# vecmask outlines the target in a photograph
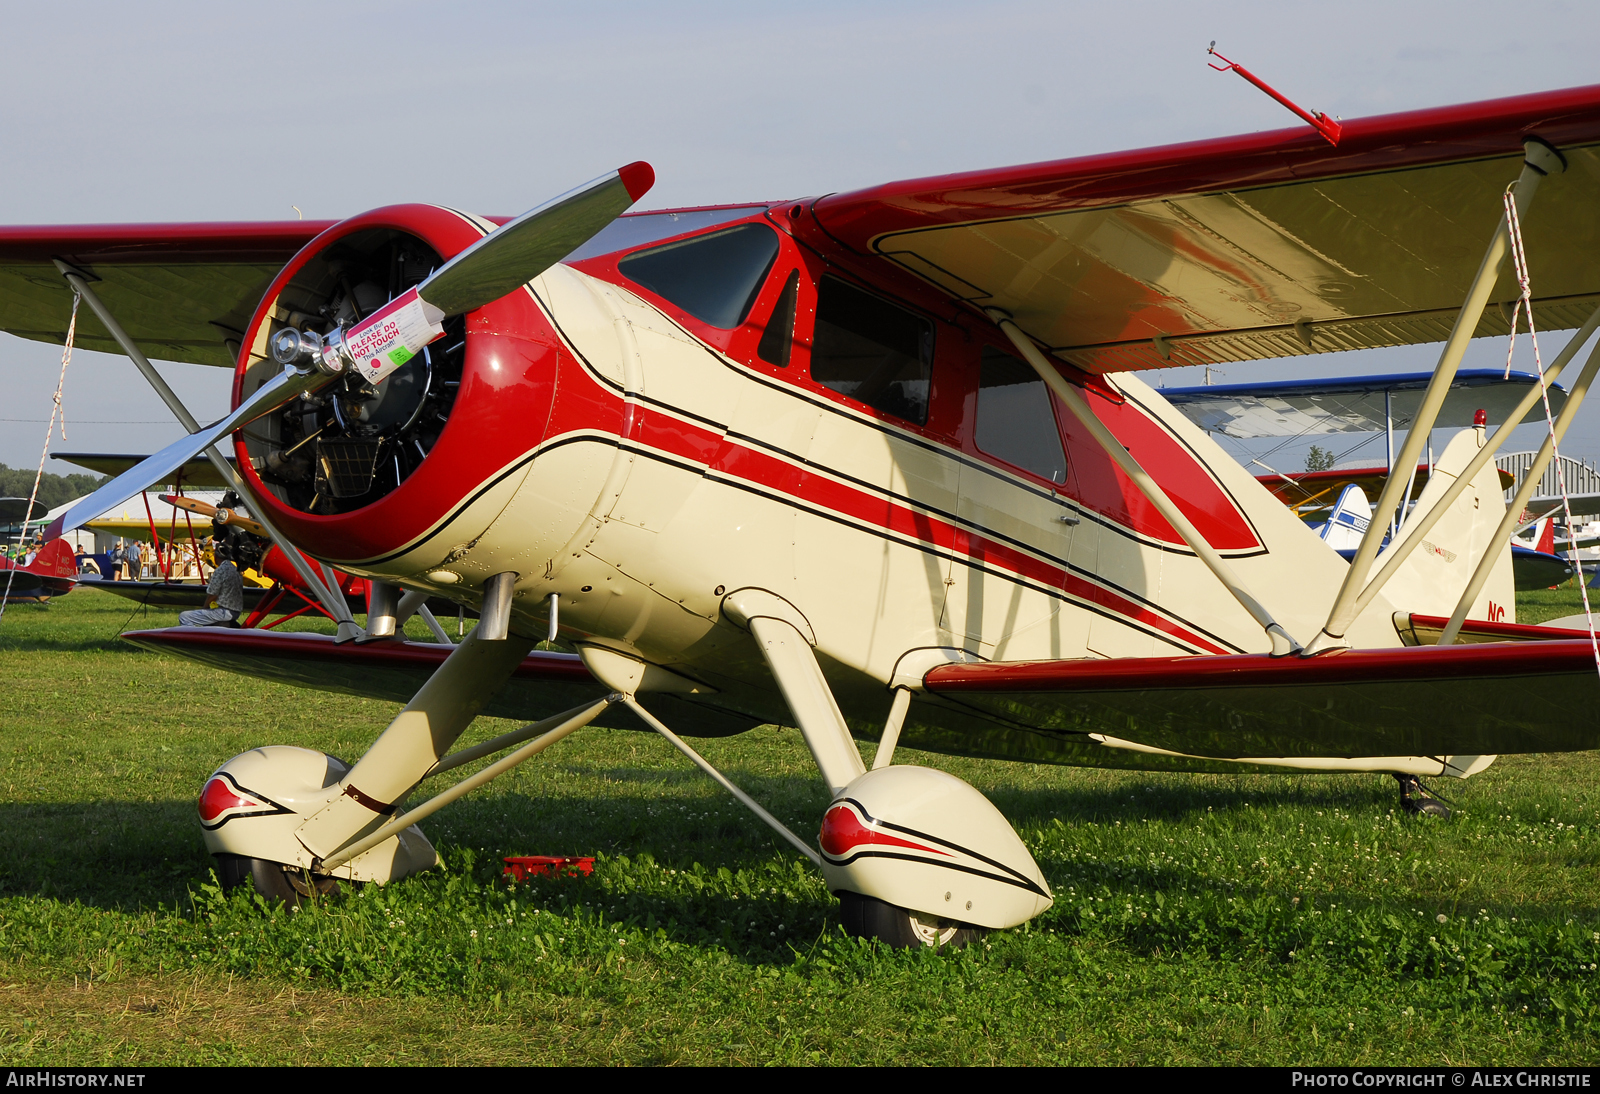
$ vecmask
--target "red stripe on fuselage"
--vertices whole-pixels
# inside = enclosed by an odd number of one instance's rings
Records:
[[[840,481],[827,474],[745,444],[715,430],[643,404],[635,404],[633,438],[635,444],[702,467],[709,472],[740,480],[917,542],[980,565],[992,565],[1056,589],[1137,622],[1183,643],[1210,653],[1232,652],[1131,600],[1063,568],[899,502]],[[569,429],[582,428],[571,422]]]

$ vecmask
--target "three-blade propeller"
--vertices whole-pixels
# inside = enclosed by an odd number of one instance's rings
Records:
[[[377,384],[443,333],[442,320],[491,303],[536,277],[587,241],[633,204],[654,184],[654,170],[643,161],[633,163],[532,209],[470,245],[420,283],[350,329],[336,329],[324,336],[285,328],[272,337],[271,351],[285,370],[256,390],[221,420],[164,448],[75,504],[47,528],[46,538],[55,538],[112,509],[158,481],[230,433],[353,370],[370,383]]]

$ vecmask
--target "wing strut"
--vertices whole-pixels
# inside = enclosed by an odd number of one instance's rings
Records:
[[[1491,295],[1510,245],[1508,219],[1502,215],[1463,303],[1394,466],[1415,467],[1467,347]],[[1373,520],[1365,534],[1336,597],[1325,625],[1303,652],[1306,657],[1332,649],[1348,648],[1342,638],[1357,616],[1357,599],[1366,582],[1388,523]],[[1513,187],[1519,217],[1524,215],[1545,175],[1562,173],[1567,163],[1557,150],[1534,136],[1524,141],[1525,158],[1522,170]],[[1389,475],[1373,511],[1384,515],[1396,510],[1406,485],[1398,475]]]
[[[1532,385],[1489,443],[1479,449],[1434,506],[1425,513],[1410,519],[1403,526],[1404,536],[1382,554],[1383,565],[1356,598],[1352,618],[1358,617],[1393,576],[1423,538],[1443,516],[1511,436],[1511,429],[1518,424],[1540,397],[1540,388]],[[1567,364],[1600,325],[1600,307],[1597,307],[1579,330],[1574,334],[1546,372],[1547,383],[1553,383]],[[1585,367],[1582,377],[1592,377],[1600,350],[1599,343]],[[1520,516],[1522,503],[1514,502],[1509,511]],[[1536,460],[1536,466],[1542,476],[1545,464]],[[1568,402],[1581,397],[1568,393]],[[1489,541],[1491,545],[1500,542],[1498,532],[1496,538]]]
[[[1454,642],[1462,627],[1467,613],[1485,584],[1497,555],[1497,548],[1508,541],[1552,457],[1555,447],[1564,435],[1596,374],[1600,369],[1600,342],[1591,352],[1576,382],[1569,390],[1568,398],[1495,531],[1488,541],[1485,551],[1437,644],[1448,645]],[[1579,581],[1583,580],[1580,566]]]
[[[1271,654],[1276,657],[1301,651],[1302,647],[1272,616],[1265,606],[1252,594],[1223,558],[1217,553],[1159,485],[1095,415],[1078,389],[1067,381],[1003,310],[989,307],[986,312],[1007,335],[1036,372],[1091,434],[1106,454],[1112,458],[1229,592],[1265,631],[1271,642]]]
[[[112,336],[187,431],[191,434],[198,432],[201,426],[94,292],[81,272],[57,258],[55,264],[72,288],[80,293]],[[255,518],[295,568],[324,608],[338,624],[338,636],[341,641],[351,640],[360,632],[342,596],[336,597],[330,593],[301,554],[261,512]],[[205,454],[223,478],[242,499],[251,495],[238,474],[216,447],[206,448]]]

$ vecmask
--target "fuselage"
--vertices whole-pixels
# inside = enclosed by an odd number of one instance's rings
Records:
[[[542,635],[553,594],[564,638],[621,649],[715,687],[708,701],[770,720],[785,720],[781,700],[748,636],[722,618],[724,596],[752,586],[779,595],[802,614],[846,717],[864,729],[881,722],[895,665],[910,651],[933,646],[1006,661],[1266,651],[1266,635],[980,314],[873,258],[846,252],[816,226],[803,204],[634,217],[512,295],[472,313],[440,342],[408,403],[381,391],[360,405],[418,420],[332,442],[333,420],[346,427],[359,400],[321,411],[298,406],[245,432],[238,452],[260,504],[308,553],[352,572],[474,604],[491,575],[516,573],[513,630]],[[1071,373],[1100,417],[1291,632],[1307,640],[1325,616],[1347,564],[1209,439],[1138,379]],[[275,329],[313,313],[308,301],[357,296],[333,259],[343,239],[409,234],[445,258],[495,226],[452,211],[414,205],[368,214],[333,229],[286,268],[258,313],[238,379],[241,393],[276,371],[264,348]],[[1364,648],[1400,644],[1381,595],[1350,635]],[[366,478],[329,499],[350,459]],[[292,462],[296,454],[322,453],[308,472]]]

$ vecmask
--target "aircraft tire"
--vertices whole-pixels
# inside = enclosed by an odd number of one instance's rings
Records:
[[[878,899],[847,891],[841,891],[836,894],[840,900],[846,932],[856,937],[877,940],[895,948],[924,948],[960,947],[979,940],[987,933],[985,928],[915,915],[907,910]]]
[[[217,873],[224,893],[249,884],[268,904],[280,904],[292,908],[313,900],[337,894],[342,886],[340,880],[332,877],[313,875],[302,869],[267,860],[228,853],[219,853],[214,856],[217,861]]]
[[[1423,785],[1415,775],[1394,774],[1400,786],[1402,811],[1412,816],[1427,816],[1448,819],[1452,814],[1450,808]]]

